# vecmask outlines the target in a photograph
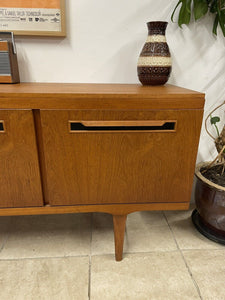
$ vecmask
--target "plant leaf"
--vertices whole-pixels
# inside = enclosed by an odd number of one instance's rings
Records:
[[[212,125],[215,125],[216,123],[220,122],[220,118],[217,116],[213,117],[211,117],[210,121]]]
[[[207,0],[194,0],[194,14],[195,20],[197,20],[204,16],[208,11],[208,5]]]
[[[218,4],[218,2],[217,4],[218,0],[212,0],[214,1],[209,1],[211,2],[210,5],[210,12],[212,13],[216,13]]]
[[[179,15],[178,22],[178,24],[181,28],[182,24],[188,24],[190,23],[191,13],[191,6],[192,0],[182,0],[182,4]]]
[[[220,11],[220,14],[218,14],[218,20],[222,31],[225,38],[225,16],[224,11]]]
[[[213,26],[213,32],[216,36],[217,35],[217,31],[218,23],[219,19],[218,21],[218,15],[216,15]]]
[[[172,15],[171,16],[171,20],[173,23],[173,18],[176,10],[180,3],[181,5],[182,1],[183,0],[179,0],[173,11]]]

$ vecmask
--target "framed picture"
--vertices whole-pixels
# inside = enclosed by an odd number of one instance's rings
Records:
[[[16,35],[28,35],[51,36],[66,36],[65,27],[65,0],[0,0],[0,31],[8,31],[12,32]]]

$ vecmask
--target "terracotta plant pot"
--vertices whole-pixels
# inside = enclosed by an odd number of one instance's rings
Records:
[[[215,184],[203,176],[200,171],[202,167],[206,166],[209,163],[205,162],[197,165],[195,174],[197,179],[195,190],[195,194],[196,210],[193,211],[192,215],[192,219],[194,224],[199,231],[204,235],[210,239],[221,244],[225,244],[225,188],[219,185]]]

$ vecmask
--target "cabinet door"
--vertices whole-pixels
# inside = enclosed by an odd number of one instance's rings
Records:
[[[164,202],[186,202],[190,200],[196,156],[202,116],[202,111],[197,110],[175,111],[86,111],[41,111],[41,118],[46,170],[47,186],[45,198],[52,205],[101,204]]]
[[[39,166],[38,159],[34,125],[33,115],[31,110],[0,110],[0,188],[0,207],[18,207],[39,206],[43,205]]]

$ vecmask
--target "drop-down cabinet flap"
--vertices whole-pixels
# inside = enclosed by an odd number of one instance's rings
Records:
[[[46,200],[52,205],[100,204],[143,203],[158,202],[162,203],[173,202],[189,202],[190,196],[199,136],[201,126],[202,110],[142,110],[138,111],[100,110],[41,110],[41,121],[43,140],[43,149],[45,154],[46,176],[47,183]]]

